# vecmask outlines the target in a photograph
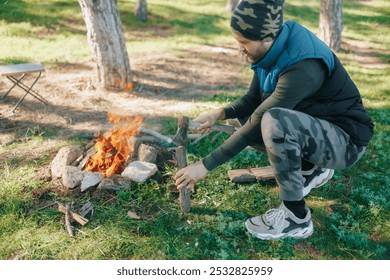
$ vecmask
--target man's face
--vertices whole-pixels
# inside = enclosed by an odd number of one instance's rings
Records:
[[[239,49],[240,53],[244,56],[245,60],[249,63],[255,63],[264,57],[264,56],[272,45],[273,41],[264,42],[260,41],[256,41],[250,40],[234,32],[232,32],[234,37],[237,41],[239,45]]]

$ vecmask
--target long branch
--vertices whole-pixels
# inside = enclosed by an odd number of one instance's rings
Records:
[[[173,142],[172,138],[170,138],[159,133],[153,130],[145,128],[141,128],[140,131],[142,133],[148,134],[160,139],[167,142],[168,143],[173,143]]]

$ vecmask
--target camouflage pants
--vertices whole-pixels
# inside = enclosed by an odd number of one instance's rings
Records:
[[[261,131],[263,142],[255,148],[266,151],[270,163],[275,173],[275,177],[280,190],[280,199],[288,201],[295,201],[303,199],[303,185],[304,179],[301,172],[302,159],[322,167],[333,169],[343,169],[351,166],[359,160],[364,153],[366,147],[358,147],[350,141],[350,136],[339,127],[327,121],[310,116],[301,112],[282,108],[272,108],[266,112],[263,116],[261,124]]]

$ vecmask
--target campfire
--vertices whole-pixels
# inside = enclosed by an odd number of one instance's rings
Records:
[[[200,125],[184,116],[178,118],[178,128],[176,134],[167,136],[145,126],[142,117],[136,116],[119,116],[109,112],[107,116],[112,128],[95,138],[84,147],[78,145],[61,148],[53,160],[50,166],[52,181],[63,190],[65,194],[79,189],[82,193],[88,189],[97,190],[118,190],[124,188],[130,189],[132,182],[143,183],[158,172],[157,159],[158,155],[161,163],[160,170],[168,163],[172,163],[178,170],[186,165],[186,147],[188,140],[193,140],[189,145],[193,145],[206,136],[196,133],[190,134],[186,133]],[[223,125],[214,125],[213,130],[221,132],[232,133],[235,127]],[[160,145],[162,141],[169,146]],[[190,194],[185,190],[187,198]],[[181,195],[182,191],[176,189]]]
[[[52,179],[59,181],[62,186],[67,190],[77,189],[79,186],[82,192],[92,187],[96,187],[100,190],[117,190],[123,188],[130,188],[132,181],[143,183],[157,172],[156,158],[158,152],[155,147],[141,143],[138,137],[140,133],[143,120],[141,116],[120,116],[112,113],[108,113],[107,118],[112,127],[106,132],[98,136],[84,147],[78,145],[61,148],[51,163],[51,171]]]
[[[115,126],[103,135],[98,136],[95,146],[96,153],[88,159],[83,169],[94,172],[100,172],[106,178],[113,174],[117,174],[122,172],[125,166],[126,161],[132,156],[134,149],[129,143],[129,139],[133,136],[139,134],[139,128],[142,123],[142,118],[138,116],[137,117],[127,116],[119,116],[108,112],[108,121]]]
[[[147,138],[148,142],[153,142],[155,138],[159,141],[169,139],[159,133],[148,129],[140,129],[143,122],[142,117],[124,116],[119,116],[108,112],[107,118],[112,127],[106,132],[98,136],[84,147],[78,145],[63,147],[59,151],[51,163],[50,168],[52,180],[52,185],[57,186],[64,196],[70,193],[78,194],[87,190],[92,190],[95,198],[105,193],[100,191],[116,191],[122,189],[130,189],[133,181],[143,183],[157,172],[158,168],[156,164],[157,156],[165,153],[151,145],[143,144],[140,138],[140,132],[151,134],[153,139]],[[83,226],[89,221],[86,215],[92,216],[93,210],[93,203],[89,202],[83,205],[76,212],[72,203],[60,203],[59,201],[57,210],[65,214],[64,223],[70,236],[74,237],[72,222],[76,222]],[[129,216],[133,218],[141,218],[129,210]]]

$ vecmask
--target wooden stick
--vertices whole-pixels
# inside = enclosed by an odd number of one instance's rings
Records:
[[[235,127],[230,125],[212,125],[214,126],[210,127],[212,131],[216,131],[223,132],[229,134],[233,134],[235,131]],[[189,120],[189,129],[194,130],[196,130],[200,124],[201,123],[196,122],[192,120]]]
[[[185,116],[183,116],[178,119],[178,128],[176,133],[174,137],[173,136],[173,141],[179,146],[186,146],[188,139],[188,132],[189,118]]]
[[[35,210],[39,211],[45,209],[54,205],[58,203],[56,202],[52,202],[54,203],[50,203]]]
[[[74,211],[69,210],[69,217],[77,222],[82,225],[85,225],[89,220],[76,213],[72,212]],[[65,214],[66,212],[66,208],[63,204],[59,203],[58,206],[58,210],[63,213]]]
[[[208,133],[202,135],[198,138],[192,141],[190,144],[193,145],[197,144],[197,143],[211,134],[212,132]]]
[[[185,212],[189,212],[191,207],[190,198],[190,191],[187,187],[183,187],[183,188],[179,190],[179,199],[181,211]],[[185,147],[184,146],[180,146],[176,148],[176,158],[177,166],[178,170],[179,170],[187,166],[186,151]]]
[[[69,205],[68,202],[65,207],[65,223],[67,231],[69,235],[69,236],[74,237],[74,235],[70,221],[69,216],[70,216],[70,212]]]
[[[159,133],[151,129],[143,128],[141,128],[140,131],[142,133],[148,134],[160,139],[167,142],[168,143],[173,143],[173,142],[172,138],[170,138]]]
[[[161,139],[152,135],[138,135],[134,137],[136,138],[142,142],[152,142],[152,143],[161,141]],[[187,137],[188,140],[193,140],[197,139],[203,135],[199,133],[194,133],[192,134],[188,134]],[[168,138],[172,138],[175,136],[173,135],[167,135]]]
[[[271,167],[270,166],[266,166],[266,167],[253,168],[247,169],[240,169],[230,170],[228,171],[228,175],[231,181],[236,183],[251,182],[261,179],[267,180],[270,179],[274,179],[274,173]]]

